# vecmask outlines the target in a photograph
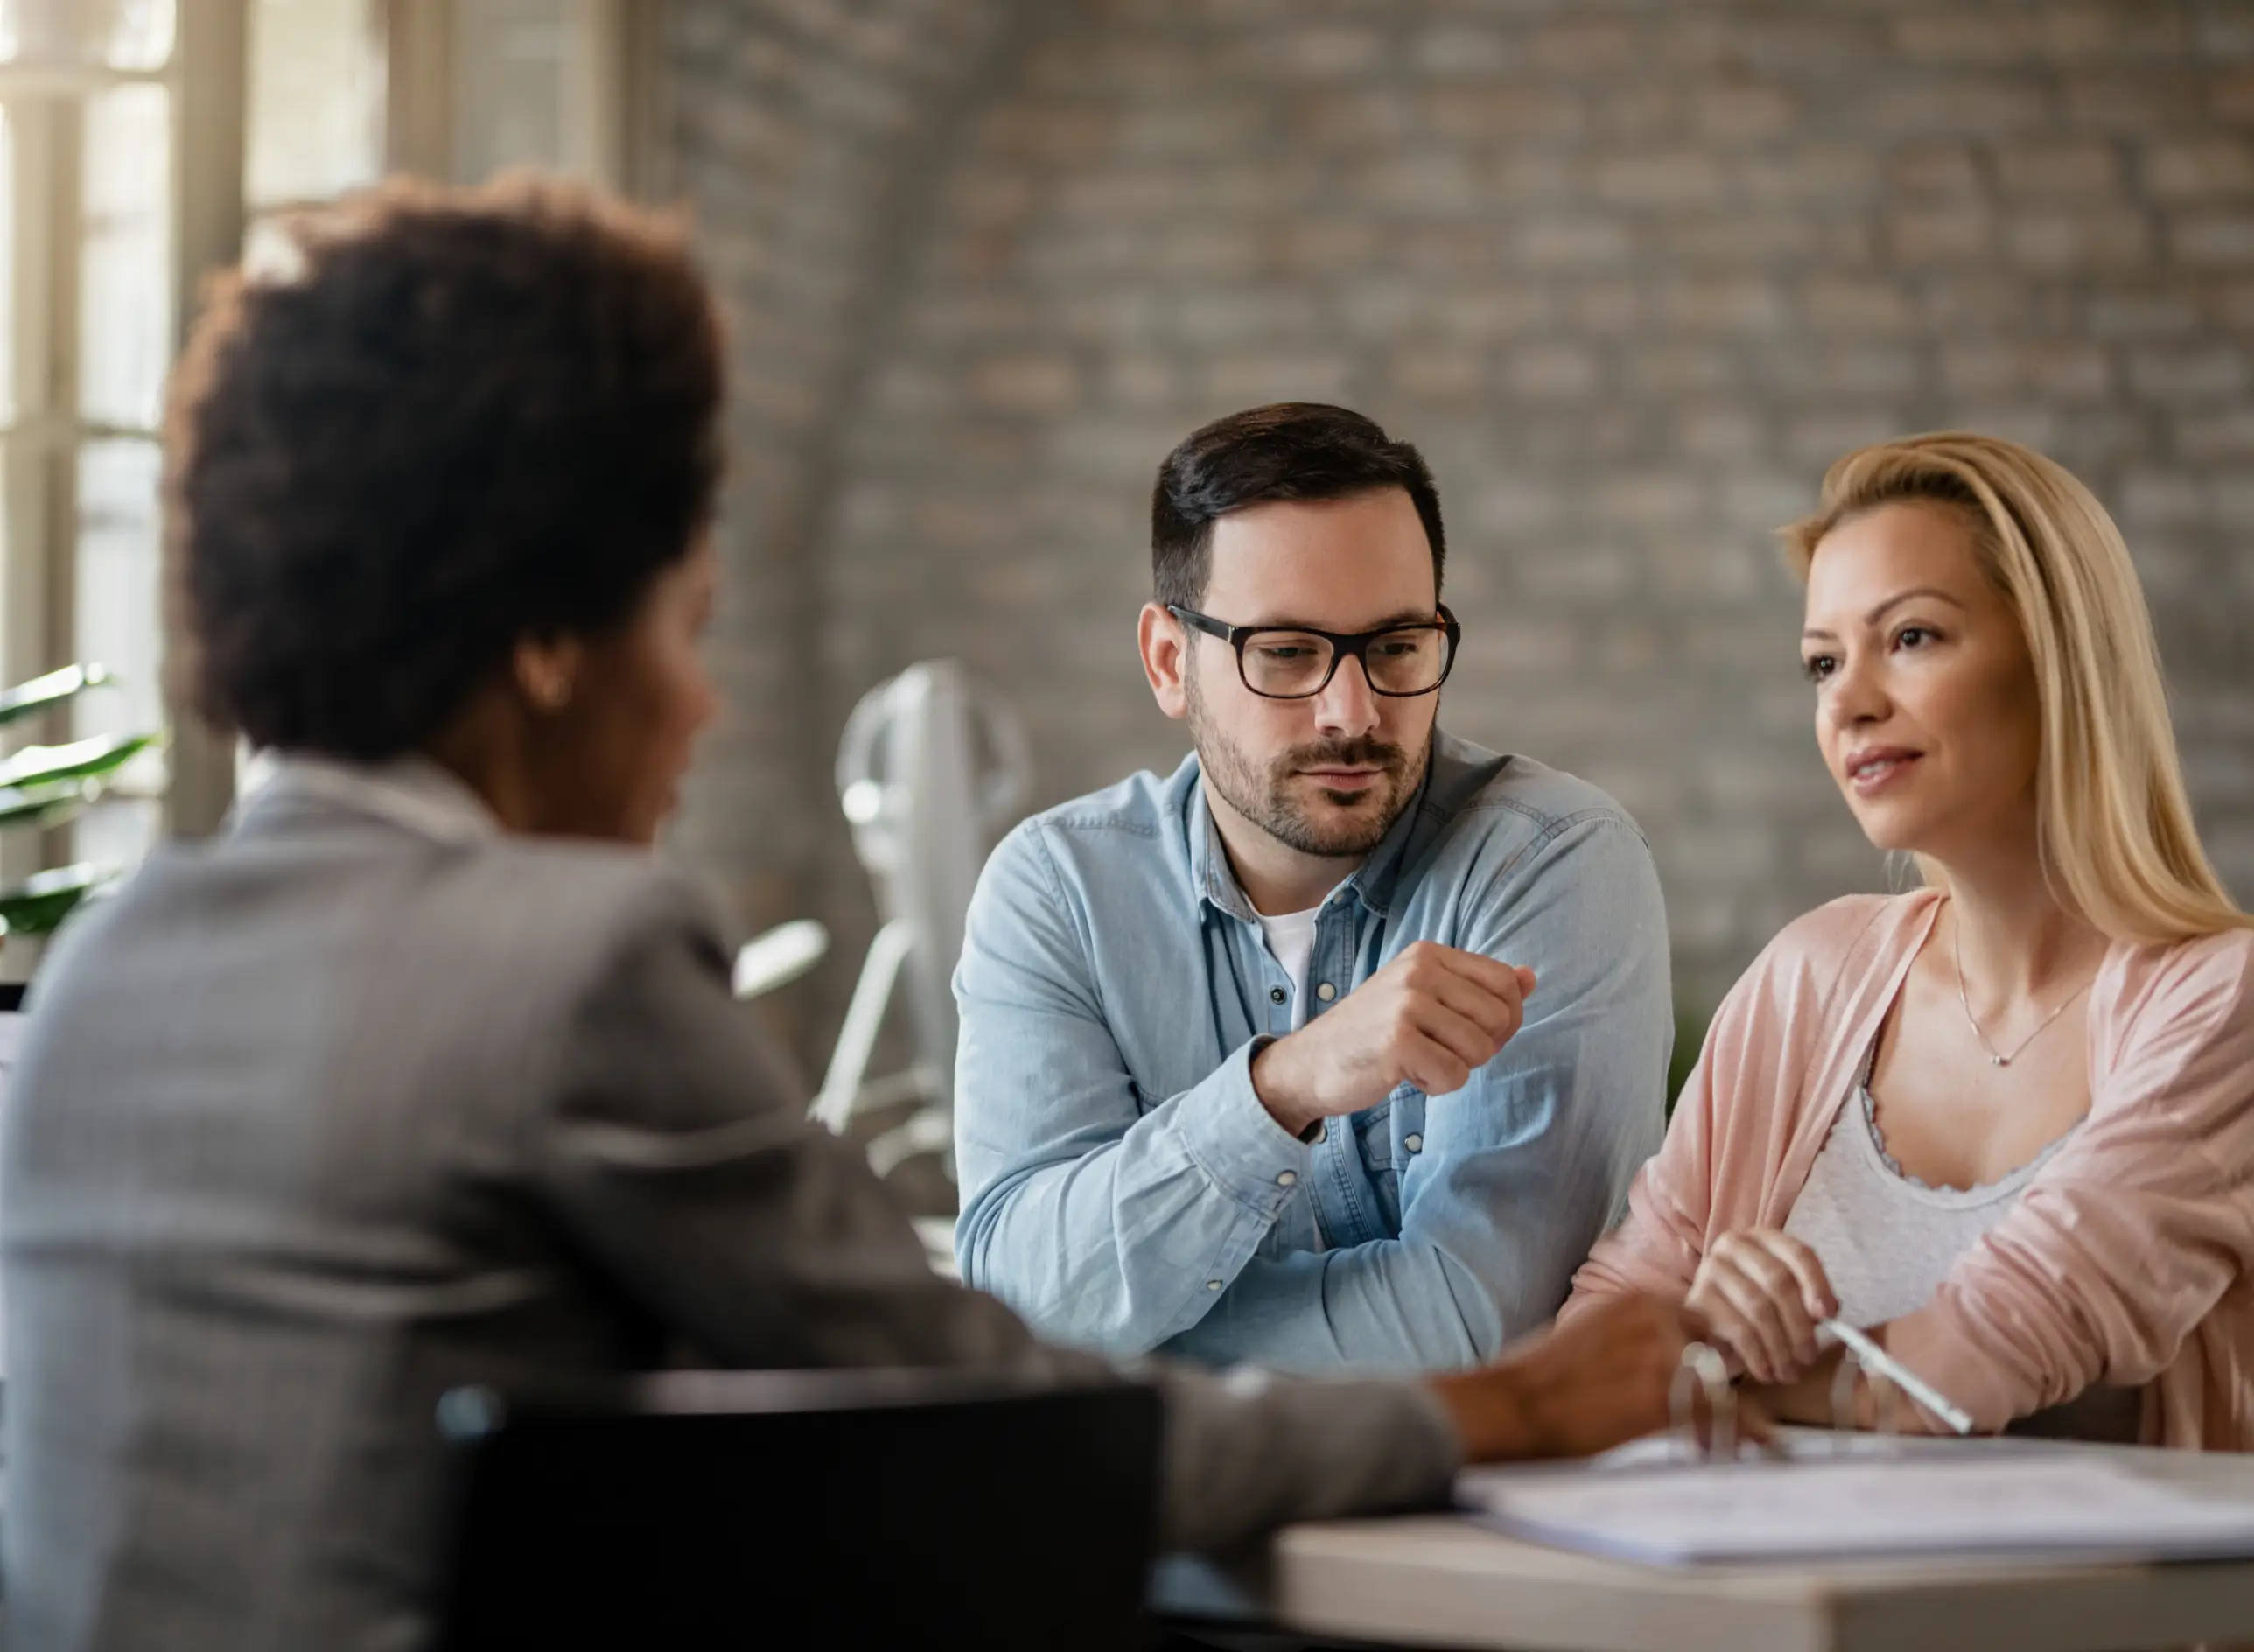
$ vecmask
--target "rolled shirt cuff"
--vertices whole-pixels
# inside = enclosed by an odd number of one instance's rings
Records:
[[[1180,1110],[1181,1138],[1185,1149],[1214,1184],[1240,1202],[1270,1218],[1280,1213],[1312,1166],[1312,1144],[1289,1133],[1265,1109],[1252,1083],[1250,1068],[1252,1058],[1273,1039],[1264,1037],[1247,1041],[1199,1087],[1191,1104]]]

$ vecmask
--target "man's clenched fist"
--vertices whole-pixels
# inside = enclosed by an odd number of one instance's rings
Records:
[[[1418,941],[1333,1008],[1258,1053],[1250,1067],[1255,1092],[1279,1124],[1301,1136],[1320,1118],[1349,1114],[1375,1105],[1404,1082],[1431,1096],[1445,1095],[1464,1087],[1472,1073],[1498,1054],[1523,1023],[1523,998],[1536,988],[1534,971],[1436,942]]]

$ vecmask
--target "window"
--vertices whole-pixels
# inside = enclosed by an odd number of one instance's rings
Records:
[[[244,193],[253,214],[325,200],[379,178],[384,168],[384,104],[387,78],[381,9],[376,0],[251,0]]]
[[[0,835],[0,882],[79,858],[127,868],[168,828],[194,832],[215,825],[234,789],[235,755],[228,741],[172,713],[161,688],[166,643],[160,597],[158,425],[166,374],[203,273],[241,255],[285,208],[324,200],[396,168],[467,181],[518,164],[579,172],[621,187],[647,182],[649,66],[663,8],[646,0],[0,0],[0,685],[80,661],[100,662],[119,682],[6,733],[7,746],[172,725],[168,746],[137,758],[102,806],[52,831]]]
[[[5,538],[0,565],[0,677],[17,681],[76,660],[101,661],[120,679],[26,730],[10,729],[11,745],[160,727],[162,640],[158,578],[158,424],[178,313],[178,43],[173,0],[0,0],[0,485]],[[165,754],[150,751],[121,774],[113,802],[29,842],[0,839],[0,876],[12,878],[70,858],[130,864],[156,836],[170,773]]]
[[[643,197],[656,193],[656,53],[665,11],[662,0],[393,0],[389,17],[391,76],[388,98],[389,164],[461,182],[476,182],[508,167],[528,165],[577,174]]]

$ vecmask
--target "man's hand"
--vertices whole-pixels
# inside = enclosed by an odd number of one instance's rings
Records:
[[[1505,1351],[1497,1363],[1481,1369],[1430,1379],[1456,1423],[1468,1460],[1474,1462],[1590,1454],[1669,1426],[1670,1389],[1684,1348],[1703,1335],[1703,1323],[1692,1311],[1655,1297],[1631,1295],[1604,1299],[1563,1326],[1537,1334]]]
[[[1713,1327],[1712,1340],[1734,1367],[1764,1385],[1790,1385],[1816,1364],[1819,1355],[1816,1323],[1838,1313],[1838,1304],[1820,1261],[1807,1245],[1781,1230],[1746,1229],[1725,1233],[1706,1251],[1695,1275],[1687,1300]]]
[[[1304,1134],[1317,1119],[1348,1114],[1376,1105],[1404,1082],[1432,1096],[1461,1089],[1474,1072],[1498,1054],[1522,1025],[1524,998],[1535,989],[1535,972],[1460,948],[1420,941],[1409,947],[1332,1009],[1259,1052],[1250,1067],[1254,1089],[1270,1113],[1292,1135]]]

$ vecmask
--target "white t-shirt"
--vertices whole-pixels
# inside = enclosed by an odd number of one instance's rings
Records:
[[[1309,976],[1320,906],[1297,913],[1272,916],[1258,915],[1270,948],[1292,984],[1292,1031],[1296,1031],[1306,1024],[1309,1012]]]

